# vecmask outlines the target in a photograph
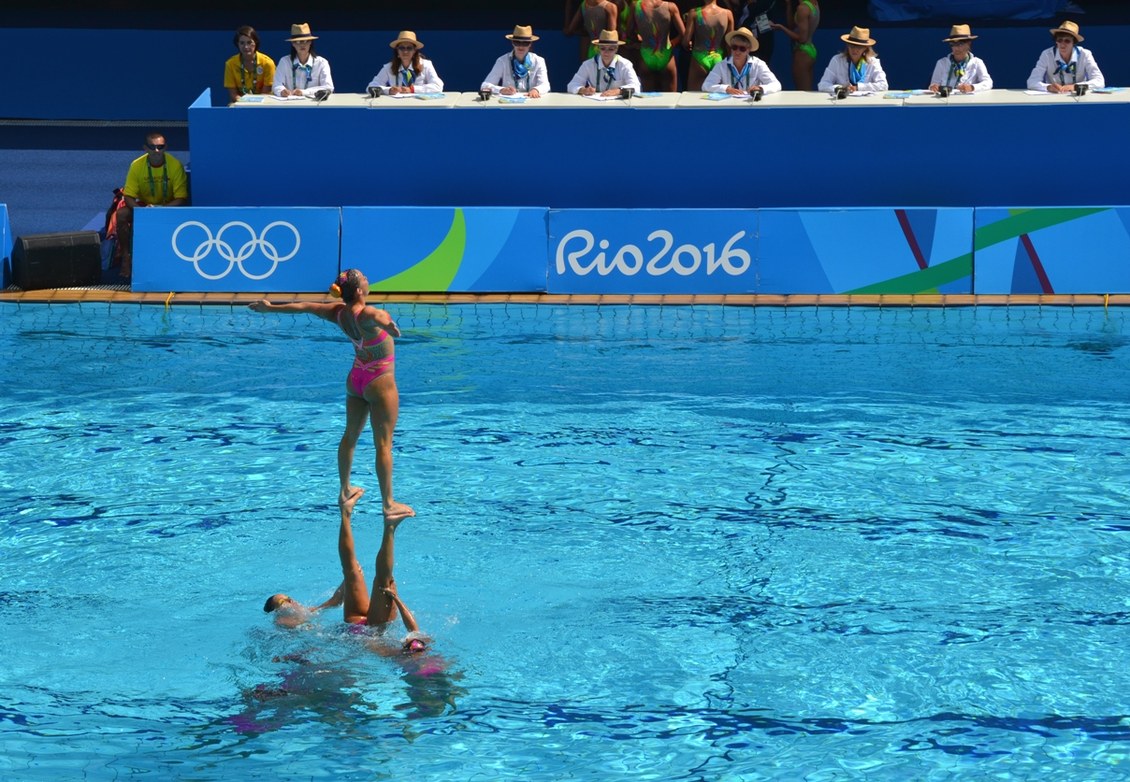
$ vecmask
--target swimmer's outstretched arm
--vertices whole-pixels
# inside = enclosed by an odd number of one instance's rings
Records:
[[[280,304],[273,304],[269,300],[264,299],[251,303],[247,306],[253,311],[261,313],[305,313],[315,315],[326,320],[334,321],[338,309],[345,305],[338,303],[310,302],[303,301]]]
[[[343,591],[344,583],[339,584],[333,595],[326,601],[311,609],[314,611],[320,611],[324,609],[336,607],[342,605],[344,601],[344,596]]]
[[[409,633],[419,631],[419,627],[413,615],[409,609],[395,592],[386,588],[382,590],[389,599],[395,604],[401,615],[404,626]]]

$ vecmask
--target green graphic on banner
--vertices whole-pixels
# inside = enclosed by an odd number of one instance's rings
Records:
[[[462,209],[455,208],[452,223],[443,241],[427,256],[407,269],[393,276],[370,285],[370,290],[379,292],[402,291],[441,292],[448,291],[458,271],[465,253],[467,236],[465,216]]]

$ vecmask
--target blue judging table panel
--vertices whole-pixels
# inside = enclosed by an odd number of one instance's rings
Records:
[[[714,208],[914,206],[1048,206],[1127,202],[1130,159],[1115,152],[1100,162],[1080,151],[1112,150],[1130,124],[1130,90],[1075,98],[1003,90],[945,99],[917,95],[873,96],[836,101],[817,93],[784,92],[758,102],[712,101],[693,93],[601,103],[562,93],[519,104],[479,103],[473,95],[450,93],[440,100],[369,98],[359,95],[335,95],[320,105],[309,101],[212,108],[208,90],[188,109],[194,204],[202,206],[546,206],[557,208]]]

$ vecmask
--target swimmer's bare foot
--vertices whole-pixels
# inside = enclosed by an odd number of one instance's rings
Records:
[[[409,506],[405,504],[396,502],[391,502],[383,508],[385,523],[398,522],[406,518],[416,516],[415,511]]]
[[[342,509],[351,511],[366,491],[360,487],[350,486],[348,492],[343,492],[339,496],[339,505]]]

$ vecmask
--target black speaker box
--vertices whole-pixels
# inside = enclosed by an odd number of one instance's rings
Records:
[[[12,252],[12,283],[23,290],[76,287],[95,285],[101,283],[101,247],[99,234],[94,231],[44,234],[18,237]]]

